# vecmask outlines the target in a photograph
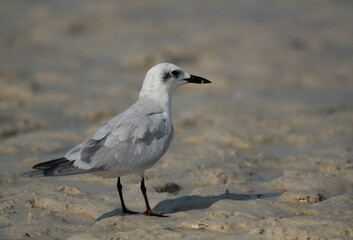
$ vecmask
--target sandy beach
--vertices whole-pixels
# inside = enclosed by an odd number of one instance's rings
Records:
[[[4,0],[0,5],[0,239],[273,239],[353,239],[353,2],[344,0],[252,1],[129,1],[44,1]],[[136,101],[146,71],[159,62],[170,62],[176,64],[189,73],[205,77],[213,82],[203,86],[186,85],[176,91],[173,100],[174,139],[166,155],[154,166],[146,172],[146,185],[151,206],[155,211],[167,214],[169,218],[161,218],[122,214],[115,179],[106,179],[92,174],[47,178],[21,178],[19,174],[30,169],[36,163],[60,157],[69,149],[92,135],[102,124],[124,110]],[[131,175],[122,178],[125,201],[130,210],[143,212],[145,206],[139,187],[140,176]]]

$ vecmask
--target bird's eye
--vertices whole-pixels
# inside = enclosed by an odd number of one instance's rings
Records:
[[[179,71],[175,70],[173,70],[172,72],[171,70],[171,75],[175,77],[178,77],[179,75]]]

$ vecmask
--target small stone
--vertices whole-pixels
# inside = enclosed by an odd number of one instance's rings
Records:
[[[181,188],[178,184],[174,183],[166,183],[166,184],[159,186],[155,187],[156,192],[163,193],[161,192],[166,192],[175,194],[180,191]]]
[[[314,189],[310,189],[306,190],[292,190],[284,192],[278,199],[282,202],[292,203],[311,204],[319,202],[325,200],[326,198],[323,191],[322,190]]]

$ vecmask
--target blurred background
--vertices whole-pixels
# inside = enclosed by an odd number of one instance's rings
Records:
[[[126,108],[136,100],[146,71],[158,62],[173,62],[190,73],[204,76],[214,83],[206,87],[186,86],[177,91],[173,106],[177,134],[172,150],[176,152],[187,143],[207,142],[220,148],[225,147],[248,154],[268,154],[281,155],[310,153],[310,155],[325,154],[330,148],[351,146],[352,141],[353,77],[353,5],[351,1],[274,1],[174,1],[140,1],[136,2],[114,1],[1,1],[0,6],[0,154],[3,166],[12,171],[16,172],[38,161],[62,155],[72,146],[94,133],[100,125]],[[196,140],[191,137],[203,133],[202,137]]]
[[[0,229],[14,239],[20,239],[26,236],[48,236],[61,238],[75,232],[85,232],[94,219],[119,207],[115,191],[115,181],[89,175],[47,179],[22,179],[19,174],[38,162],[62,156],[70,148],[90,136],[105,122],[127,108],[137,99],[146,71],[159,62],[170,62],[176,64],[189,73],[202,76],[212,81],[209,85],[188,85],[176,90],[173,101],[174,141],[165,157],[146,173],[151,205],[162,203],[165,199],[186,196],[224,196],[224,192],[276,197],[269,205],[265,200],[220,202],[207,211],[190,208],[175,214],[166,222],[167,228],[160,230],[161,222],[155,219],[147,221],[142,218],[119,218],[119,223],[110,224],[114,217],[89,229],[95,233],[111,231],[111,236],[115,236],[117,228],[125,229],[128,221],[140,231],[171,240],[169,229],[177,228],[180,235],[185,231],[193,231],[195,238],[202,236],[194,229],[201,220],[201,228],[206,229],[205,236],[214,232],[243,236],[247,234],[269,233],[268,239],[294,239],[299,231],[319,240],[319,236],[339,239],[351,223],[350,206],[353,189],[353,0],[301,0],[291,1],[269,0],[141,1],[45,0],[1,0],[0,5],[0,210]],[[144,209],[138,187],[139,178],[127,177],[123,181],[131,205]],[[316,202],[328,199],[316,208],[296,208],[292,204],[300,198]],[[171,182],[179,187],[180,192],[160,193]],[[224,212],[238,213],[221,224]],[[214,204],[215,198],[201,198],[208,207]],[[172,212],[184,203],[176,198],[174,208],[165,210]],[[196,197],[191,206],[202,205]]]
[[[287,107],[298,101],[305,105],[319,105],[320,110],[329,113],[352,110],[353,42],[353,4],[349,1],[317,1],[313,0],[283,1],[205,1],[199,2],[181,1],[140,1],[136,2],[114,1],[1,1],[0,6],[0,114],[1,160],[11,159],[14,155],[32,155],[61,150],[57,145],[43,148],[35,133],[45,131],[57,133],[68,131],[67,139],[47,139],[51,142],[66,142],[68,146],[88,133],[83,133],[88,126],[100,124],[124,109],[136,100],[145,72],[157,62],[173,62],[192,74],[198,74],[210,79],[215,83],[210,87],[197,89],[192,85],[179,90],[176,95],[184,95],[176,101],[176,113],[193,109],[212,105],[220,111],[227,107],[240,114],[252,110],[260,116],[271,110],[281,115],[286,112],[273,110],[279,102],[287,101]],[[257,99],[271,101],[272,106],[256,108]],[[212,113],[207,111],[206,116],[211,117]]]

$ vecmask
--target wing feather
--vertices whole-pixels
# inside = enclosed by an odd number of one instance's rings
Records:
[[[173,128],[171,122],[166,120],[166,116],[160,108],[153,105],[144,103],[143,106],[135,104],[127,110],[103,125],[96,133],[93,138],[89,139],[73,148],[64,157],[74,162],[72,166],[82,169],[95,169],[117,171],[135,171],[139,169],[145,169],[152,166],[166,151],[173,136]]]
[[[166,151],[173,136],[173,128],[171,120],[167,119],[167,115],[162,110],[154,101],[140,98],[137,102],[128,109],[103,125],[96,133],[93,137],[88,139],[69,150],[63,158],[53,160],[35,165],[33,170],[29,172],[23,173],[23,176],[37,177],[42,176],[51,176],[66,175],[90,172],[95,172],[100,173],[105,170],[112,171],[109,175],[111,177],[123,175],[141,171],[142,172],[153,165]]]
[[[124,124],[107,137],[103,147],[99,149],[93,158],[92,162],[95,167],[102,168],[108,170],[131,171],[135,169],[142,169],[150,167],[165,153],[173,136],[173,130],[171,125],[169,125],[162,114],[156,114],[142,119],[143,123],[138,121],[134,123],[128,123],[125,128]],[[123,142],[121,136],[125,136]]]

